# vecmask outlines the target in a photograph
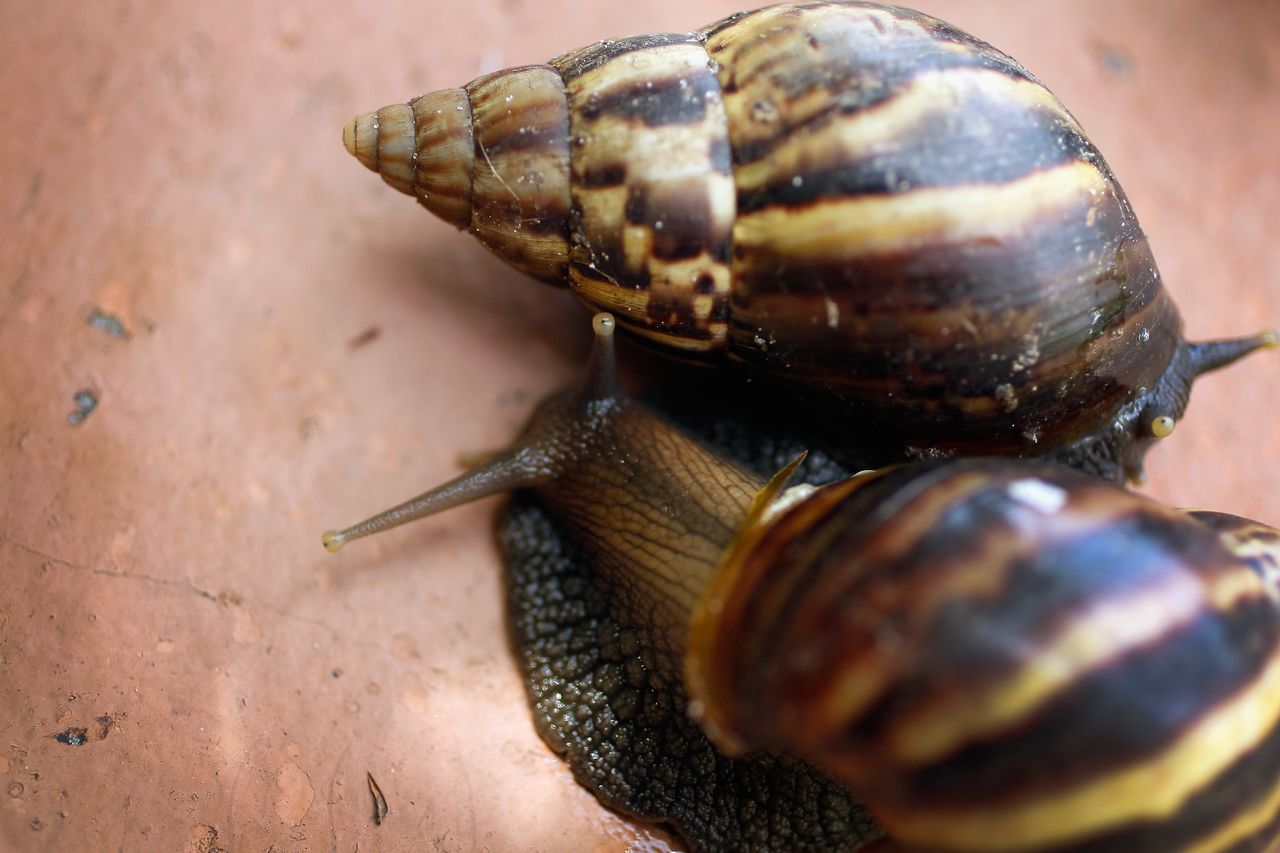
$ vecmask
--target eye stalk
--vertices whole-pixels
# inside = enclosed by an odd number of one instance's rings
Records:
[[[1171,435],[1174,431],[1177,422],[1173,417],[1165,415],[1154,418],[1150,423],[1149,427],[1151,435],[1158,439],[1162,439]]]
[[[322,543],[326,549],[331,553],[335,553],[339,551],[347,541],[347,538],[342,531],[334,530],[329,530],[324,532],[322,539]]]

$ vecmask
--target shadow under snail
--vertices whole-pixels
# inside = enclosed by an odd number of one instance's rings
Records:
[[[1153,441],[1170,435],[1184,411],[1194,378],[1277,340],[1276,332],[1212,343],[1189,343],[1130,203],[1105,161],[1066,108],[1016,61],[982,41],[920,12],[868,3],[823,2],[774,6],[730,17],[690,34],[656,34],[601,42],[540,64],[506,70],[354,118],[343,131],[347,150],[390,183],[530,276],[568,288],[591,310],[607,311],[639,338],[688,358],[729,362],[787,382],[810,408],[822,401],[834,431],[886,436],[920,456],[991,454],[1050,458],[1118,482],[1142,477],[1142,456]]]
[[[594,716],[595,741],[573,747],[555,721],[542,720],[544,738],[568,752],[576,774],[611,806],[672,822],[693,846],[706,849],[854,849],[876,837],[856,808],[806,772],[761,784],[806,792],[779,818],[779,803],[734,790],[743,800],[715,801],[722,822],[708,824],[697,807],[671,806],[665,813],[636,803],[628,793],[645,790],[654,768],[615,760],[613,726],[647,710],[643,692],[626,689],[628,667],[665,671],[684,685],[688,712],[723,751],[786,755],[808,763],[850,791],[899,848],[930,851],[1044,851],[1272,850],[1280,842],[1280,532],[1230,515],[1186,514],[1072,470],[1042,462],[990,459],[932,461],[862,473],[820,488],[785,487],[799,460],[767,479],[713,451],[616,389],[612,316],[599,313],[594,320],[596,346],[583,390],[566,391],[542,403],[516,443],[477,469],[345,531],[328,531],[323,542],[332,551],[357,538],[497,492],[528,488],[561,526],[580,559],[608,587],[609,607],[642,629],[652,649],[625,649],[601,703],[574,712]],[[731,775],[686,745],[665,783],[671,794],[700,798]],[[551,634],[585,589],[532,583],[524,592]],[[520,519],[505,521],[502,537],[508,559],[544,561],[561,545],[533,540]],[[542,664],[591,669],[573,656],[588,645],[611,641],[594,629],[573,639],[565,659]],[[670,816],[692,807],[692,826]],[[624,744],[628,749],[664,749],[662,743]]]

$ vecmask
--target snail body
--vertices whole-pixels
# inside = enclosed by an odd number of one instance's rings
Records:
[[[715,742],[728,751],[760,750],[801,758],[849,789],[900,846],[931,851],[1270,849],[1280,838],[1280,650],[1280,533],[1263,525],[1223,516],[1185,514],[1056,465],[993,459],[924,463],[856,476],[818,489],[785,486],[793,465],[769,479],[727,460],[616,391],[610,317],[596,319],[597,347],[585,391],[561,394],[544,403],[514,446],[480,468],[368,521],[324,537],[327,548],[495,492],[527,487],[549,508],[623,611],[643,624],[653,644],[645,660],[683,677],[691,711]]]
[[[1110,479],[1140,478],[1142,453],[1181,418],[1194,378],[1275,340],[1274,334],[1206,344],[1189,344],[1131,205],[1109,167],[1066,108],[1014,59],[938,20],[904,9],[852,2],[781,5],[736,15],[689,34],[659,34],[602,42],[537,65],[505,70],[354,119],[343,132],[348,149],[391,184],[534,278],[569,288],[588,308],[612,312],[625,330],[682,356],[725,361],[796,384],[808,398],[829,402],[835,418],[932,453],[1048,456]]]

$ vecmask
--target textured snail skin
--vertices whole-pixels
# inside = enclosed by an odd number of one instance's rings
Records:
[[[680,849],[751,851],[854,851],[881,832],[844,789],[804,763],[763,755],[729,757],[717,749],[685,711],[688,701],[678,664],[661,651],[637,612],[627,610],[617,588],[608,582],[569,534],[532,495],[522,495],[505,508],[498,522],[498,539],[506,571],[507,607],[514,652],[528,691],[533,721],[541,737],[570,767],[576,779],[610,808],[671,827],[684,843]]]
[[[1189,345],[1128,199],[1099,153],[1064,107],[1016,61],[983,42],[923,14],[865,3],[780,5],[734,16],[690,34],[659,34],[602,42],[537,65],[495,72],[465,85],[357,117],[343,131],[348,149],[392,184],[533,277],[568,287],[589,307],[614,313],[623,327],[651,343],[688,356],[718,358],[797,385],[809,406],[821,400],[839,430],[885,433],[921,453],[1047,455],[1110,479],[1138,478],[1155,417],[1180,418],[1194,377],[1272,339],[1257,338],[1214,353]]]
[[[742,541],[720,569],[694,632],[690,692],[706,710],[707,727],[725,744],[797,754],[851,787],[896,841],[909,849],[945,851],[1100,850],[1104,851],[1271,850],[1280,837],[1280,627],[1275,571],[1280,533],[1252,522],[1213,514],[1188,515],[1063,469],[995,460],[903,468],[872,480],[849,480],[821,490]]]

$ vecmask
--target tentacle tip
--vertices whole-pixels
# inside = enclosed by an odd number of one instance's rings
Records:
[[[1258,337],[1263,348],[1271,349],[1280,347],[1280,332],[1275,329],[1267,329]]]
[[[346,539],[341,531],[329,530],[322,535],[322,542],[326,550],[332,553],[337,553],[346,543]]]
[[[607,312],[599,312],[592,317],[592,326],[595,333],[598,337],[607,338],[612,336],[616,328],[616,320],[612,314]]]

